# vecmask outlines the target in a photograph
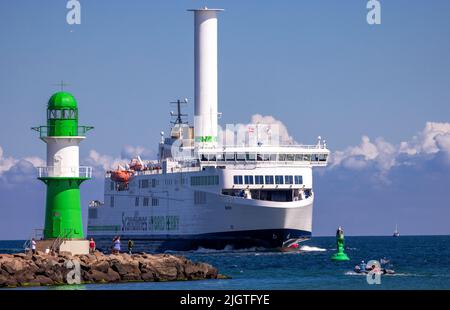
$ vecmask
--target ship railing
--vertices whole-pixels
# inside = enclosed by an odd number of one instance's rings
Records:
[[[60,131],[65,133],[64,136],[85,136],[88,131],[94,128],[95,127],[89,126],[77,126],[57,125],[54,125],[50,126],[42,126],[32,127],[31,129],[36,131],[40,133],[40,138],[57,136],[61,136],[55,134]]]
[[[69,167],[48,166],[46,167],[37,167],[37,172],[38,178],[59,177],[67,177],[92,178],[92,171],[93,171],[92,167],[85,166]]]
[[[222,150],[229,149],[242,149],[244,150],[249,148],[266,149],[287,148],[309,149],[327,149],[327,145],[323,143],[319,144],[312,145],[300,144],[272,144],[250,145],[244,145],[246,146],[238,145],[220,145],[220,146],[216,148]]]
[[[240,162],[236,161],[202,161],[201,164],[203,166],[232,166],[236,168],[242,167],[242,169],[251,169],[251,167],[270,167],[275,166],[273,167],[280,166],[303,166],[307,165],[316,166],[327,166],[328,162],[326,159],[322,161],[244,161]]]

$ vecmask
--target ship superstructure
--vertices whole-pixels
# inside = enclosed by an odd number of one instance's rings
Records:
[[[284,144],[277,137],[275,124],[260,124],[248,125],[243,132],[231,133],[218,127],[217,90],[217,13],[222,10],[203,8],[193,10],[195,17],[195,90],[194,127],[184,121],[180,106],[187,101],[177,100],[177,112],[172,114],[176,117],[169,138],[162,134],[158,149],[158,159],[150,161],[136,157],[129,165],[106,173],[104,203],[93,203],[89,209],[88,235],[98,239],[104,236],[108,240],[117,235],[132,239],[142,246],[150,245],[157,250],[188,250],[200,247],[222,249],[228,245],[238,249],[256,246],[275,248],[310,237],[312,229],[312,215],[314,198],[312,168],[326,166],[329,153],[325,142],[320,139],[313,145],[302,145]]]

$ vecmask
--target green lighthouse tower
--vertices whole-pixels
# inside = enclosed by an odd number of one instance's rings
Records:
[[[44,239],[58,239],[68,241],[84,240],[80,201],[80,193],[79,188],[82,182],[91,178],[92,174],[92,167],[79,167],[79,143],[85,139],[85,133],[94,127],[78,126],[78,109],[77,102],[71,93],[61,91],[52,95],[48,102],[47,113],[47,125],[31,128],[39,132],[40,138],[47,144],[47,167],[38,167],[38,179],[44,182],[47,186],[45,220]],[[80,248],[80,241],[76,247]],[[78,249],[71,252],[80,252]]]

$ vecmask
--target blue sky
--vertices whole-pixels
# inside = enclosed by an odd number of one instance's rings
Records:
[[[219,21],[219,111],[223,112],[221,123],[248,123],[254,114],[269,115],[283,122],[297,142],[313,143],[319,134],[326,138],[335,158],[330,167],[317,172],[315,182],[317,195],[314,228],[316,234],[332,234],[336,225],[342,224],[350,234],[389,234],[397,222],[405,234],[449,234],[449,194],[442,184],[449,184],[449,155],[450,89],[450,2],[445,0],[425,1],[382,1],[382,25],[370,26],[366,23],[366,1],[99,1],[82,1],[82,24],[71,26],[66,23],[66,1],[0,1],[0,103],[2,119],[0,126],[0,209],[3,215],[0,221],[0,239],[24,237],[24,232],[43,225],[44,186],[34,179],[34,164],[45,158],[45,146],[29,128],[45,123],[45,105],[52,93],[59,89],[54,84],[62,79],[71,85],[66,88],[75,95],[79,103],[81,123],[96,127],[81,147],[82,162],[93,165],[99,171],[117,158],[130,156],[137,152],[150,156],[154,154],[161,130],[167,131],[171,107],[168,102],[178,98],[193,98],[193,19],[187,8],[203,6],[226,8]],[[102,184],[99,178],[83,185],[83,202],[102,196]],[[374,212],[382,214],[381,224],[370,225],[375,219]],[[187,112],[193,114],[192,103]]]

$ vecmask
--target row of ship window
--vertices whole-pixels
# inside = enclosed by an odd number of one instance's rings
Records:
[[[157,198],[143,197],[143,206],[149,206],[151,203],[151,206],[158,206],[159,204],[159,199]],[[114,196],[110,196],[110,207],[114,207],[115,203],[115,198]],[[136,196],[138,197],[135,197],[135,206],[139,206],[140,204],[140,197]]]
[[[238,175],[233,176],[233,183],[237,185],[243,185],[241,184],[250,185],[256,184],[257,185],[272,184],[276,184],[280,185],[285,184],[303,184],[303,180],[301,175],[294,175],[296,176],[288,175],[274,175],[276,176],[268,175],[264,176],[260,175],[252,176],[254,175],[244,175],[246,176]]]
[[[302,161],[325,162],[327,159],[327,154],[282,154],[246,153],[221,153],[217,154],[201,154],[201,161]]]
[[[157,198],[143,197],[143,206],[149,206],[151,201],[151,206],[158,206],[159,204],[159,199]],[[140,204],[140,197],[136,196],[138,197],[135,197],[135,206],[139,206]]]

